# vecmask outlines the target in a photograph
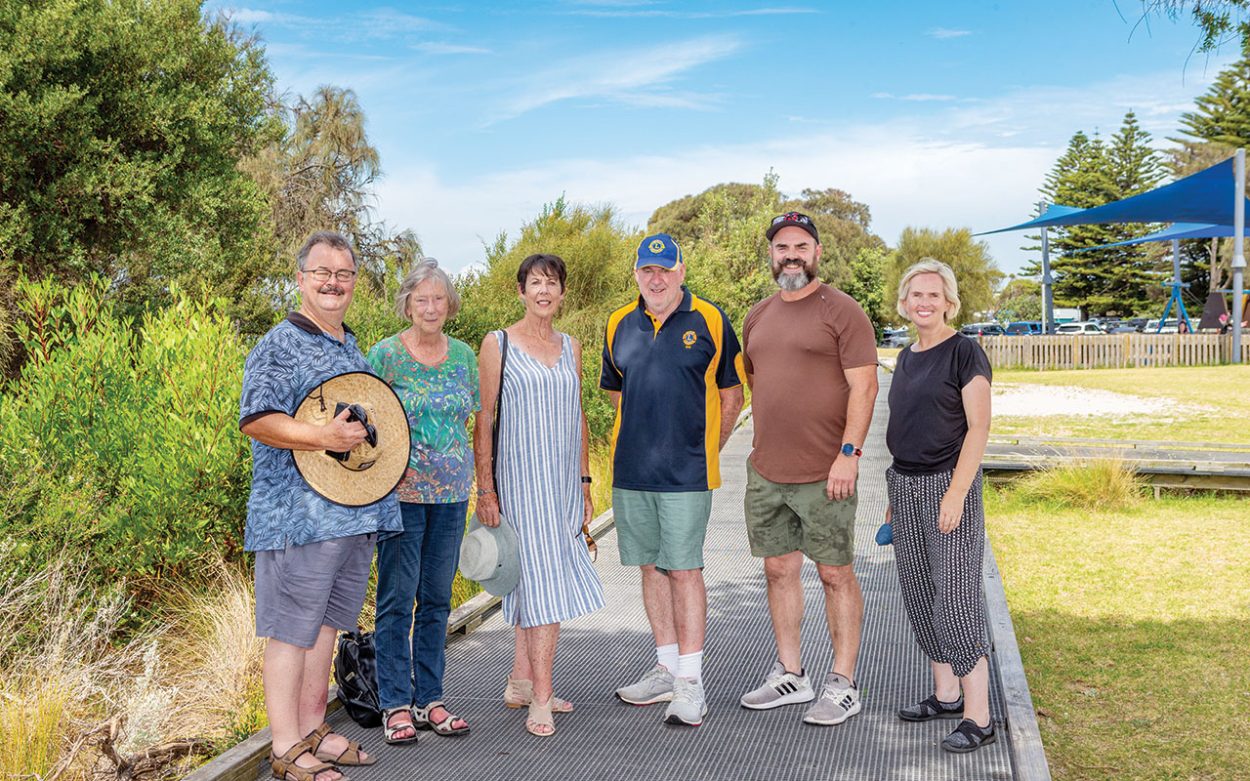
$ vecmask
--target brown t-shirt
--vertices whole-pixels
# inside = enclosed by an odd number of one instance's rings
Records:
[[[743,329],[743,354],[746,371],[753,375],[752,412],[754,419],[754,450],[749,459],[760,475],[775,483],[807,483],[825,480],[842,443],[850,391],[843,370],[876,364],[877,358],[873,326],[859,304],[847,294],[822,283],[816,290],[798,301],[784,301],[778,293],[758,303],[748,314]]]

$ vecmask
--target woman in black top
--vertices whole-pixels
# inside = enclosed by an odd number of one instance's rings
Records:
[[[940,718],[961,719],[957,728],[941,743],[944,749],[963,754],[995,740],[988,703],[988,643],[983,592],[981,587],[984,528],[980,466],[990,427],[991,368],[978,342],[961,336],[947,324],[959,311],[957,283],[948,265],[926,257],[905,272],[899,287],[898,312],[916,325],[917,343],[900,351],[890,387],[887,444],[894,462],[887,472],[889,500],[885,518],[892,523],[898,572],[907,614],[919,643],[930,660],[935,692],[918,704],[899,709],[899,717],[910,722]]]

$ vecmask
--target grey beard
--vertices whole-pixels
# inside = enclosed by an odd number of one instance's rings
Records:
[[[810,283],[812,279],[811,275],[805,270],[797,274],[792,274],[780,273],[777,277],[777,282],[782,290],[789,292],[799,291]]]

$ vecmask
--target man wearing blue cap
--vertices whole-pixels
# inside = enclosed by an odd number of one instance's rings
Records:
[[[644,238],[638,248],[634,274],[640,291],[638,300],[615,311],[607,322],[600,386],[609,392],[617,412],[612,443],[614,469],[613,502],[622,565],[641,567],[643,600],[656,645],[657,664],[637,683],[615,691],[620,700],[637,705],[669,702],[663,719],[670,724],[700,725],[707,710],[702,678],[702,655],[706,622],[706,593],[702,576],[704,538],[711,509],[711,491],[720,486],[719,451],[727,440],[743,403],[742,360],[738,339],[727,316],[719,307],[693,294],[684,286],[685,268],[680,249],[671,236],[661,233]]]

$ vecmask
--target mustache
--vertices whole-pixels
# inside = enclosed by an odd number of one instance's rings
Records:
[[[329,283],[322,286],[318,289],[318,293],[325,294],[344,295],[346,291],[345,288],[333,283]]]

